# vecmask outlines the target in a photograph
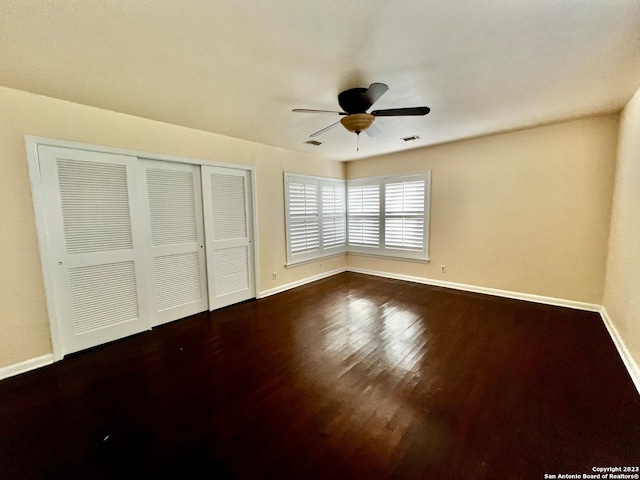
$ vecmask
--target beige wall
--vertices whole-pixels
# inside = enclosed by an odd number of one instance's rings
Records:
[[[609,227],[619,115],[614,114],[415,150],[347,163],[347,178],[354,178],[432,169],[430,239],[430,264],[424,264],[349,255],[347,265],[362,268],[597,304],[601,304]],[[446,265],[447,273],[440,273],[440,265]]]
[[[637,365],[640,365],[640,89],[623,111],[620,124],[620,134],[613,200],[612,216],[603,303],[609,315]]]
[[[222,136],[89,107],[0,87],[0,164],[2,168],[0,185],[0,367],[37,357],[51,352],[48,322],[24,142],[25,134],[174,155],[255,166],[258,204],[260,291],[271,288],[344,266],[346,261],[343,256],[284,270],[286,258],[284,228],[283,171],[344,178],[344,164]],[[278,271],[278,281],[272,281],[271,274]]]

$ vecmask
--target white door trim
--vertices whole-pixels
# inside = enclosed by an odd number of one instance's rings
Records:
[[[254,232],[253,253],[255,261],[253,270],[256,293],[260,291],[260,282],[258,262],[258,235],[256,182],[255,167],[247,165],[207,160],[141,151],[123,148],[98,145],[29,135],[25,135],[25,144],[37,234],[43,278],[51,341],[54,361],[60,361],[64,355],[60,325],[60,319],[56,316],[57,308],[54,292],[54,277],[51,267],[51,253],[48,247],[47,227],[45,217],[45,201],[43,193],[42,179],[39,164],[38,146],[44,145],[131,156],[145,159],[197,165],[214,166],[247,170],[251,177],[252,212]]]

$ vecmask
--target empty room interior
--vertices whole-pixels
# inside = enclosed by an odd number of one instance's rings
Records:
[[[0,306],[0,479],[243,478],[410,478],[449,479],[638,478],[640,463],[640,4],[639,0],[477,1],[141,1],[0,1]]]

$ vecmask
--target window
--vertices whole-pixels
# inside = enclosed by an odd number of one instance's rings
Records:
[[[379,220],[380,208],[380,186],[378,180],[370,181],[365,180],[354,183],[349,182],[348,193],[348,221],[349,245],[370,248],[378,248],[380,240],[380,224]]]
[[[430,171],[414,175],[370,178],[348,181],[348,252],[424,260],[428,260],[428,226]]]
[[[322,246],[325,251],[337,247],[344,247],[346,244],[346,228],[345,221],[346,213],[345,190],[344,182],[339,183],[326,181],[322,181],[322,200],[321,204],[322,216]]]
[[[344,252],[346,248],[346,219],[345,182],[341,180],[307,176],[293,175],[285,173],[285,190],[287,249],[287,263],[292,264]]]
[[[345,252],[421,260],[428,260],[428,230],[430,171],[411,175],[367,178],[345,182],[341,180],[291,174],[285,173],[286,228],[287,244],[287,264],[293,264]]]

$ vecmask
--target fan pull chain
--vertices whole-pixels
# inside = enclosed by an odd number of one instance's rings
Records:
[[[356,141],[357,147],[357,152],[359,152],[359,138],[360,132],[358,132],[360,131],[356,132],[357,142]]]

